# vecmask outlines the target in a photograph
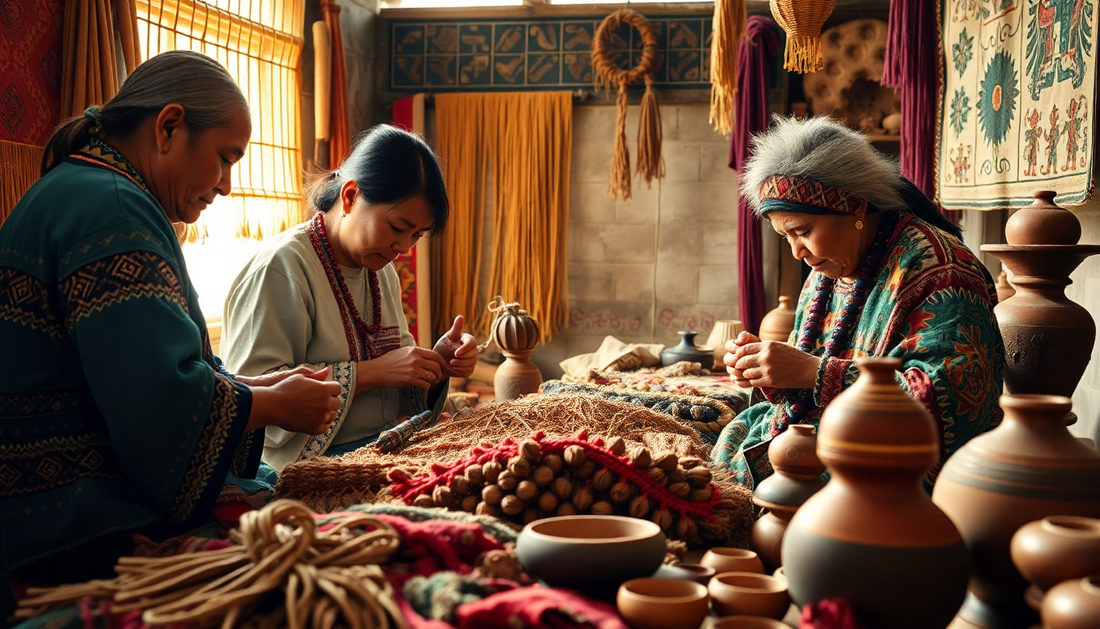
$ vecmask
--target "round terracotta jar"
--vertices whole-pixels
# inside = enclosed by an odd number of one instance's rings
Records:
[[[964,600],[970,568],[966,548],[955,525],[929,498],[922,486],[924,474],[936,464],[940,448],[937,428],[925,408],[896,384],[895,375],[901,364],[898,359],[858,359],[861,374],[855,383],[827,406],[818,431],[817,454],[831,473],[831,481],[800,508],[788,526],[783,545],[784,568],[794,603],[800,605],[838,596],[847,599],[862,627],[902,629],[942,629],[947,626]]]
[[[794,327],[795,311],[791,304],[791,298],[787,296],[778,297],[779,306],[765,314],[760,323],[758,337],[762,340],[769,341],[787,342]]]
[[[998,427],[969,441],[947,461],[934,486],[933,501],[957,524],[970,552],[974,568],[967,597],[959,618],[982,627],[1001,628],[1029,627],[1038,619],[1023,598],[1028,584],[1011,561],[1010,544],[1013,536],[1024,524],[1052,515],[1100,516],[1100,453],[1076,440],[1064,424],[1072,403],[1066,397],[1034,394],[1008,395],[999,398],[1005,417]]]
[[[537,322],[516,304],[507,304],[502,306],[494,320],[490,334],[491,339],[500,347],[506,359],[497,369],[494,378],[495,399],[501,401],[519,398],[527,394],[537,392],[543,380],[540,369],[528,359],[540,340],[541,333]]]
[[[1076,244],[1081,236],[1082,232],[1079,220],[1072,212],[1054,203],[1056,192],[1047,190],[1034,192],[1034,203],[1013,213],[1006,223],[1005,228],[1006,242],[1011,245],[1024,245],[1047,244],[1069,245]]]
[[[1100,575],[1064,582],[1055,586],[1049,590],[1042,604],[1042,624],[1045,629],[1095,629],[1100,627]]]
[[[1024,578],[1043,592],[1064,581],[1100,574],[1100,519],[1071,516],[1051,516],[1024,525],[1013,535],[1010,546],[1010,552],[1013,562]]]

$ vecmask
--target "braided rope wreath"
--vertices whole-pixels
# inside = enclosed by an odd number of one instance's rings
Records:
[[[660,115],[654,88],[654,78],[658,63],[657,31],[644,16],[632,10],[625,9],[614,12],[605,18],[597,30],[591,57],[594,70],[596,91],[602,87],[609,96],[612,85],[617,88],[617,137],[612,159],[608,196],[629,200],[631,196],[630,162],[625,133],[627,106],[627,86],[645,81],[646,91],[642,101],[638,140],[638,171],[649,184],[653,179],[663,176],[663,166],[660,155],[661,137]],[[641,59],[636,67],[624,71],[615,61],[611,45],[615,30],[626,23],[641,33],[643,44]]]

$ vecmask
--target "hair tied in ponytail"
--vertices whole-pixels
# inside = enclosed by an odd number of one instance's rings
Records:
[[[103,118],[101,109],[94,105],[86,108],[83,113],[87,117],[93,120],[96,126],[102,127]]]

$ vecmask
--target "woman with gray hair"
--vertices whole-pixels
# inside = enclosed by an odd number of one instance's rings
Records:
[[[1003,386],[1003,343],[993,311],[997,296],[990,274],[961,240],[959,229],[860,134],[824,117],[806,120],[784,119],[754,140],[754,154],[742,172],[742,191],[754,208],[790,245],[793,256],[812,268],[800,297],[793,333],[787,344],[762,340],[746,332],[728,344],[724,361],[736,383],[759,388],[766,400],[748,408],[724,428],[712,457],[736,472],[740,481],[750,488],[773,472],[766,453],[770,440],[795,423],[818,424],[823,408],[857,379],[856,357],[896,357],[903,362],[896,381],[925,406],[937,423],[941,441],[940,460],[925,479],[930,487],[945,460],[962,444],[996,424],[998,395]]]

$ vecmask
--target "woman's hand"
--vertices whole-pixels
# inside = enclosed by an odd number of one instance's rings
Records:
[[[772,341],[761,341],[753,335],[742,332],[737,339],[727,344],[727,353],[724,357],[724,361],[734,381],[741,386],[768,387],[789,389],[814,387],[821,359],[783,343]]]
[[[476,365],[478,354],[476,340],[471,334],[461,332],[464,325],[464,316],[457,315],[451,329],[438,340],[433,350],[442,357],[448,367],[446,373],[453,377],[470,377]]]
[[[389,388],[399,388],[412,386],[427,389],[442,381],[448,367],[442,356],[434,351],[414,346],[405,346],[387,353],[376,359],[360,362],[358,369],[358,386],[368,389]]]
[[[298,373],[287,376],[272,386],[258,386],[250,385],[253,395],[252,409],[247,429],[251,430],[272,425],[294,432],[314,435],[324,433],[339,414],[342,386],[337,382],[325,380],[328,368],[316,372]]]
[[[287,378],[294,375],[310,375],[315,379],[320,380],[324,380],[328,379],[328,367],[323,368],[317,372],[315,372],[307,367],[300,366],[293,369],[274,372],[253,377],[238,375],[234,375],[233,378],[238,381],[249,386],[272,386],[281,382]]]

